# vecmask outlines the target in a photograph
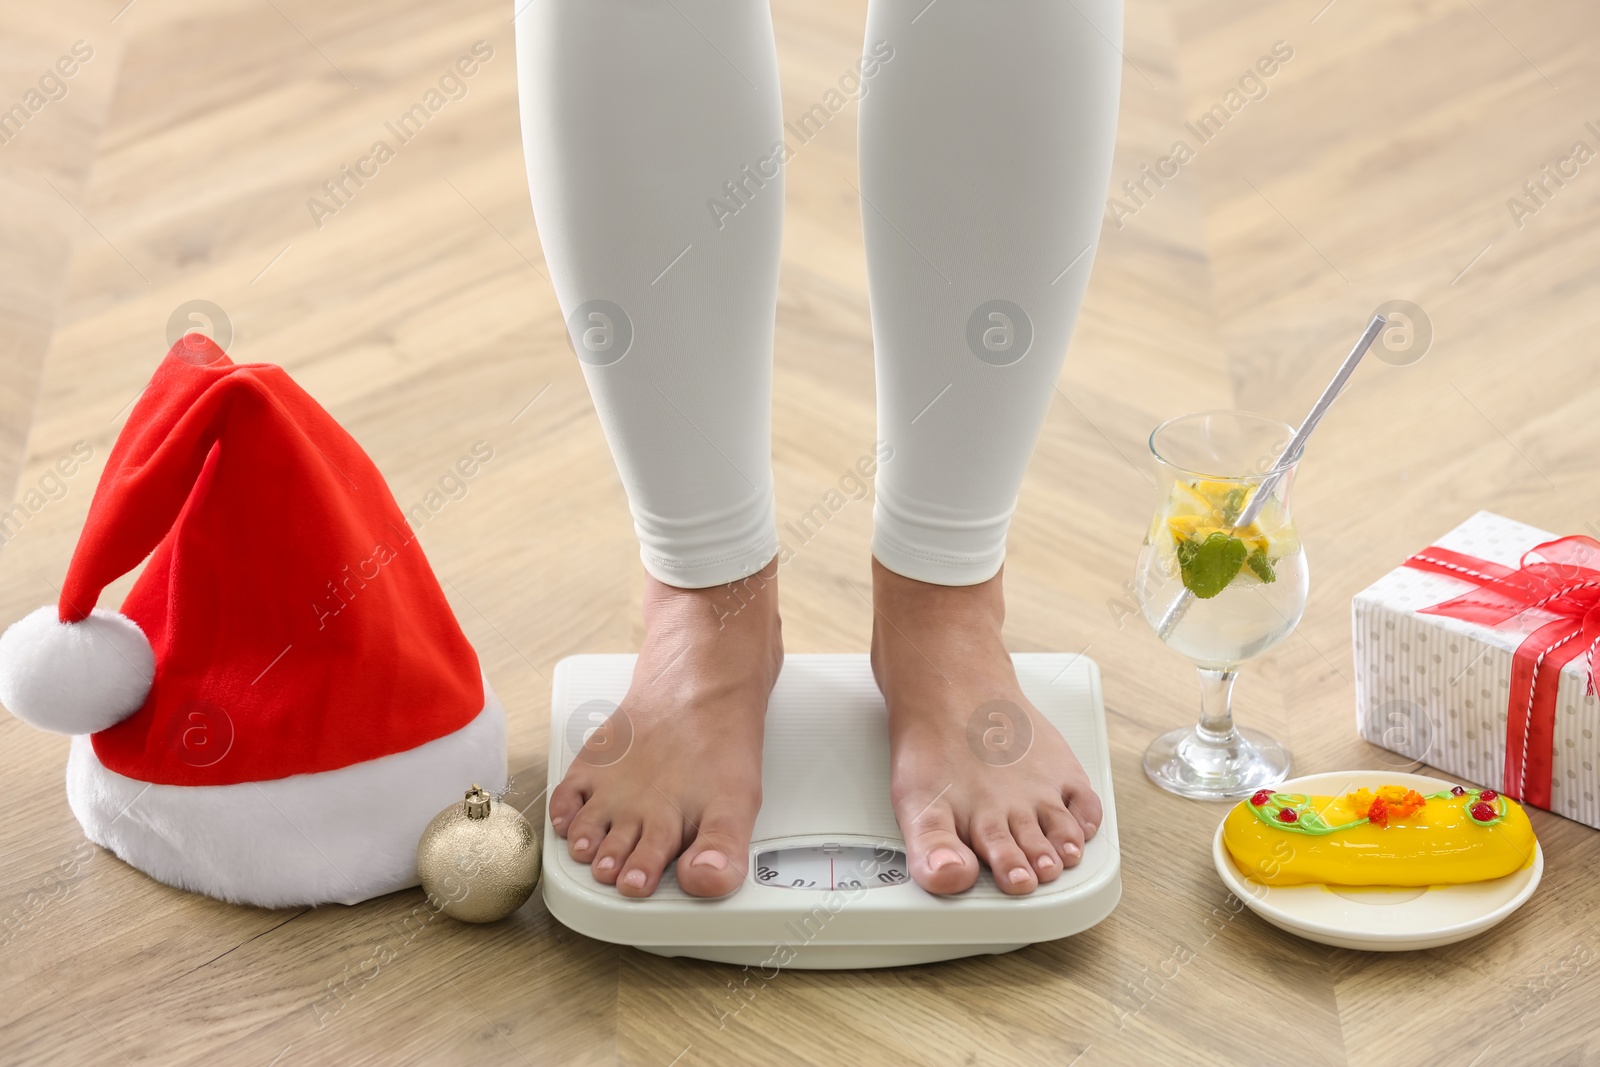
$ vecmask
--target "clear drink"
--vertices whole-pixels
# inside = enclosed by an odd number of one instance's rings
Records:
[[[1254,521],[1241,530],[1232,524],[1239,511],[1228,509],[1229,501],[1247,502],[1257,487],[1247,482],[1178,478],[1145,540],[1137,566],[1136,582],[1141,608],[1151,627],[1161,634],[1161,621],[1177,606],[1176,620],[1162,636],[1167,645],[1204,668],[1228,670],[1278,644],[1293,631],[1304,611],[1308,590],[1307,562],[1297,534],[1275,492]],[[1195,551],[1215,534],[1234,537],[1244,545],[1244,559],[1219,591],[1203,598],[1187,583],[1179,554]],[[1227,570],[1228,557],[1222,552],[1221,567]],[[1204,576],[1219,581],[1215,573]]]
[[[1308,587],[1308,577],[1304,554],[1301,550],[1277,567],[1277,582],[1270,586],[1250,577],[1238,579],[1239,589],[1231,588],[1210,601],[1195,601],[1168,633],[1166,644],[1203,668],[1230,669],[1278,644],[1292,632],[1303,611]],[[1169,605],[1163,605],[1153,619],[1146,605],[1146,617],[1155,626]]]
[[[1230,695],[1239,664],[1277,645],[1294,630],[1305,609],[1308,589],[1307,560],[1289,510],[1289,491],[1295,474],[1292,462],[1268,478],[1293,430],[1274,420],[1241,412],[1213,411],[1168,420],[1152,434],[1150,444],[1159,478],[1157,507],[1136,564],[1135,589],[1143,615],[1167,646],[1194,662],[1202,689],[1199,723],[1159,736],[1145,753],[1144,770],[1158,785],[1182,795],[1213,800],[1241,796],[1281,782],[1288,774],[1289,753],[1278,741],[1234,726]]]

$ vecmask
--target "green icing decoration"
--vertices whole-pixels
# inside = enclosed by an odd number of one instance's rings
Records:
[[[1364,818],[1348,823],[1336,825],[1329,824],[1320,813],[1310,807],[1310,797],[1303,794],[1273,793],[1265,804],[1258,806],[1248,800],[1244,801],[1260,821],[1278,830],[1312,836],[1321,836],[1354,827],[1368,821]],[[1296,810],[1297,818],[1295,822],[1283,822],[1278,817],[1278,813],[1286,809]]]
[[[1477,825],[1487,827],[1495,825],[1502,821],[1506,816],[1509,810],[1504,797],[1497,795],[1496,800],[1492,803],[1497,815],[1492,819],[1481,822],[1474,818],[1471,820]],[[1481,792],[1468,794],[1473,799],[1465,806],[1469,807],[1481,800]],[[1468,797],[1464,796],[1460,799],[1467,801]]]
[[[1335,825],[1328,823],[1319,812],[1311,807],[1308,794],[1271,793],[1267,803],[1257,806],[1248,799],[1243,801],[1259,821],[1277,830],[1311,836],[1323,836],[1352,828],[1371,821],[1365,817],[1346,823]],[[1470,791],[1458,798],[1446,790],[1423,796],[1425,800],[1461,801],[1464,808],[1469,808],[1481,800],[1482,791]],[[1485,827],[1495,825],[1504,819],[1508,811],[1504,797],[1497,796],[1493,804],[1497,813],[1494,819],[1482,822],[1469,816],[1471,823]],[[1297,819],[1293,822],[1282,822],[1277,814],[1286,808],[1296,811]]]

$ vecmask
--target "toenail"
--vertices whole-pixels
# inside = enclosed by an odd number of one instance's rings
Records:
[[[560,828],[566,824],[566,818],[561,816],[556,816],[552,818],[552,825],[556,828]]]
[[[633,870],[628,872],[623,876],[622,881],[631,888],[643,888],[647,880],[646,874],[642,871],[638,870]]]
[[[948,849],[939,849],[930,854],[928,861],[928,865],[931,870],[938,870],[948,866],[961,864],[961,857],[955,851]]]
[[[608,871],[616,866],[616,861],[614,857],[607,856],[599,859],[594,865],[595,870]]]
[[[1009,880],[1013,885],[1020,884],[1027,881],[1030,877],[1031,872],[1022,867],[1018,867],[1011,870],[1008,875]]]
[[[1055,859],[1048,855],[1043,855],[1038,859],[1037,866],[1042,869],[1048,869],[1053,868],[1056,864]]]
[[[1086,838],[1092,837],[1097,832],[1097,826],[1092,823],[1084,823],[1083,828]]]
[[[1081,849],[1075,844],[1069,842],[1062,846],[1062,852],[1068,857],[1076,857],[1081,855]]]
[[[691,862],[692,867],[708,867],[720,870],[725,869],[728,865],[727,857],[717,849],[707,849],[695,857]]]
[[[580,852],[589,848],[590,842],[587,837],[580,837],[572,846],[574,851]]]

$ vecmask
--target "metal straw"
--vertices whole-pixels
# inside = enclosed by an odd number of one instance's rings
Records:
[[[1250,501],[1231,526],[1229,533],[1252,523],[1279,483],[1297,460],[1298,454],[1388,320],[1381,314],[1375,314],[1369,324],[1261,482]],[[1165,640],[1183,616],[1194,598],[1192,591],[1185,585],[1155,627],[1159,637]]]

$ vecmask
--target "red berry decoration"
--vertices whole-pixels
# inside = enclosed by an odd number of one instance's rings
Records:
[[[1285,823],[1295,823],[1298,819],[1298,814],[1296,810],[1292,808],[1284,808],[1279,811],[1277,816],[1279,820]]]
[[[1470,807],[1469,812],[1474,819],[1480,822],[1488,822],[1494,820],[1498,813],[1489,803],[1479,801]]]
[[[1451,795],[1459,797],[1465,795],[1466,791],[1464,787],[1458,785],[1453,787],[1450,790]]]
[[[1267,789],[1260,789],[1251,796],[1250,800],[1253,805],[1258,807],[1266,804],[1270,799],[1272,795],[1272,791]]]
[[[1479,800],[1491,802],[1498,798],[1498,794],[1493,789],[1484,789],[1479,794]]]

